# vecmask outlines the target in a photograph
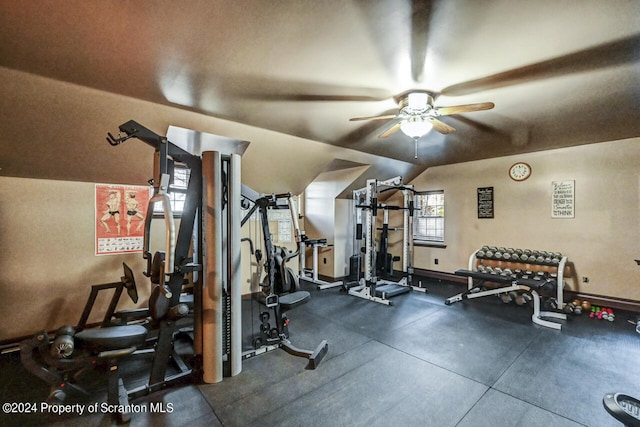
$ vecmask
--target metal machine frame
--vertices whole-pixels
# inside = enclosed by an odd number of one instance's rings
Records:
[[[354,191],[354,215],[356,219],[356,235],[354,252],[359,250],[359,229],[363,224],[365,245],[364,268],[364,277],[360,278],[356,286],[349,288],[348,294],[387,305],[393,305],[389,298],[415,290],[421,292],[426,292],[426,288],[413,285],[413,197],[414,191],[412,186],[402,186],[402,176],[383,181],[372,179],[367,180],[366,188]],[[403,216],[403,265],[402,269],[404,276],[398,281],[387,280],[377,276],[376,265],[376,246],[377,214],[378,210],[383,210],[385,214],[385,223],[388,223],[388,210],[403,210]],[[404,198],[404,203],[402,207],[378,204],[378,194],[383,191],[395,190],[402,190]],[[364,225],[361,220],[364,212]],[[387,187],[381,191],[378,187]],[[357,203],[364,198],[363,203]]]
[[[116,145],[130,138],[137,138],[155,148],[154,184],[156,184],[153,202],[160,200],[163,186],[158,179],[172,170],[173,162],[185,163],[191,171],[185,202],[175,245],[171,244],[171,220],[164,209],[167,233],[167,258],[164,263],[164,281],[170,293],[169,306],[178,304],[186,274],[194,272],[194,349],[197,367],[205,383],[221,382],[224,376],[234,376],[241,372],[242,355],[241,320],[241,281],[239,272],[240,258],[240,200],[241,196],[240,169],[240,156],[227,148],[226,152],[211,150],[189,152],[139,124],[133,120],[119,126],[120,131],[126,133],[125,137],[115,138],[109,133],[109,144]],[[145,242],[144,256],[148,263],[148,272],[151,268],[151,255]],[[150,225],[145,224],[146,236]]]

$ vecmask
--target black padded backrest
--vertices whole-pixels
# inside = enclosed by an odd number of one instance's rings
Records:
[[[290,293],[298,291],[297,283],[293,271],[286,266],[286,260],[290,253],[286,247],[275,246],[275,255],[274,259],[276,266],[276,282],[275,291],[278,295]]]

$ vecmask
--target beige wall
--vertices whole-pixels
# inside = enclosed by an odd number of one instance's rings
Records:
[[[305,190],[305,233],[311,239],[326,238],[329,246],[318,248],[318,274],[332,278],[345,276],[348,272],[348,259],[351,254],[353,234],[350,218],[352,212],[350,200],[337,198],[345,189],[367,170],[367,165],[349,168],[327,171],[320,174]],[[306,252],[306,266],[310,269],[313,265],[313,253],[310,247]]]
[[[141,255],[94,256],[94,241],[95,230],[94,195],[94,184],[85,183],[0,177],[0,240],[3,250],[0,259],[0,308],[4,321],[0,323],[0,341],[10,338],[32,334],[39,329],[48,329],[67,324],[76,325],[93,284],[119,281],[122,274],[122,263],[126,262],[134,270],[141,301],[145,301],[148,294],[148,280],[140,273],[146,268]],[[91,317],[91,322],[100,320],[99,314],[104,312],[104,304],[99,299],[97,312],[98,316]],[[122,308],[130,308],[134,306],[128,298],[122,298]]]
[[[558,251],[566,255],[575,268],[575,276],[581,279],[568,282],[570,289],[586,293],[636,300],[640,300],[640,267],[633,261],[640,258],[639,236],[640,218],[640,138],[624,140],[451,165],[431,168],[412,182],[418,190],[444,190],[446,215],[445,234],[446,249],[418,247],[415,252],[415,265],[420,268],[449,272],[466,267],[470,253],[484,245],[488,245]],[[551,183],[564,180],[575,180],[575,219],[551,219]],[[494,187],[495,219],[477,219],[477,187]],[[524,161],[530,164],[533,170],[531,177],[523,182],[512,181],[506,172],[515,161]],[[590,278],[588,285],[581,282],[582,276]],[[437,257],[440,264],[433,263]]]

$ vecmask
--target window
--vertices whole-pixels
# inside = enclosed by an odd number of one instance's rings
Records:
[[[444,190],[423,193],[415,196],[415,204],[416,214],[414,217],[414,240],[418,242],[431,242],[444,243]]]
[[[186,197],[187,187],[190,175],[190,170],[185,165],[179,164],[175,164],[173,176],[173,181],[170,185],[168,193],[171,203],[171,208],[174,216],[179,216],[182,214]],[[154,203],[154,214],[162,215],[163,212],[162,203]]]

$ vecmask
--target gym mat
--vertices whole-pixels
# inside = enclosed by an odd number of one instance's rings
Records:
[[[541,332],[530,324],[515,323],[490,315],[477,312],[472,315],[449,310],[445,308],[412,323],[406,327],[379,335],[378,339],[385,344],[436,365],[490,386],[497,380],[535,338]]]

